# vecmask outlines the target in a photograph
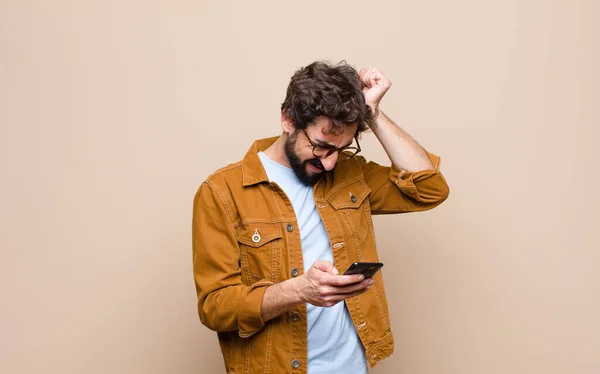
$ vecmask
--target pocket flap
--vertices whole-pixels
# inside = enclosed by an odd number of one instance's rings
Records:
[[[338,209],[359,208],[365,199],[367,198],[371,191],[367,184],[361,179],[333,191],[327,200],[336,210]]]
[[[246,223],[236,227],[236,233],[238,242],[245,244],[245,245],[257,248],[271,241],[282,237],[282,231],[281,224],[277,223],[271,223],[258,222],[254,223]]]

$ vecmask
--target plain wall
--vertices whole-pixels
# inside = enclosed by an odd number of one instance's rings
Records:
[[[394,84],[382,102],[382,109],[430,151],[442,156],[442,170],[452,190],[448,201],[431,212],[374,218],[396,342],[396,352],[372,371],[376,374],[600,373],[600,202],[596,152],[600,135],[600,50],[599,2],[578,0],[442,1],[304,1],[300,2],[162,1],[33,1],[1,0],[0,5],[0,265],[0,373],[221,373],[224,369],[215,333],[200,325],[192,276],[191,221],[193,195],[202,181],[217,168],[240,159],[254,139],[280,134],[279,109],[290,77],[296,69],[317,59],[346,60],[357,68],[378,66]],[[387,164],[385,153],[372,134],[364,135],[362,144],[366,158]]]

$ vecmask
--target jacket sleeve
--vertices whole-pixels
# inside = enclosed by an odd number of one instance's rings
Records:
[[[449,194],[449,188],[443,176],[439,170],[440,158],[433,154],[426,152],[435,169],[415,172],[409,172],[399,169],[394,166],[390,167],[382,166],[373,162],[367,162],[363,157],[359,158],[365,180],[371,190],[370,201],[372,214],[385,214],[421,211],[432,209],[445,201]]]
[[[242,283],[240,264],[240,252],[229,208],[222,197],[208,182],[204,182],[197,192],[194,201],[192,228],[193,254],[193,267],[196,289],[198,297],[198,311],[201,322],[210,329],[221,332],[228,331],[238,331],[241,337],[249,337],[265,326],[261,316],[262,301],[266,287],[273,283],[265,279],[248,286]]]

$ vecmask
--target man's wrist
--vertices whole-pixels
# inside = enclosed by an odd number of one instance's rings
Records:
[[[289,299],[291,300],[294,307],[298,305],[306,302],[305,298],[302,293],[303,285],[302,285],[305,279],[303,276],[299,277],[290,279],[286,282],[284,282],[285,286],[284,291],[286,295],[288,295]]]
[[[373,116],[372,115],[371,129],[375,129],[379,124],[383,114],[381,110],[378,106],[373,106],[375,107],[370,107],[371,112]]]

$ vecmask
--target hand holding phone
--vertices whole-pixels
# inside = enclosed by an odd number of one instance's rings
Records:
[[[357,296],[365,292],[366,290],[374,281],[366,278],[361,280],[358,275],[354,275],[340,276],[333,265],[330,261],[317,260],[302,276],[288,280],[288,282],[293,282],[302,300],[315,306],[326,307],[330,307],[343,300]]]

